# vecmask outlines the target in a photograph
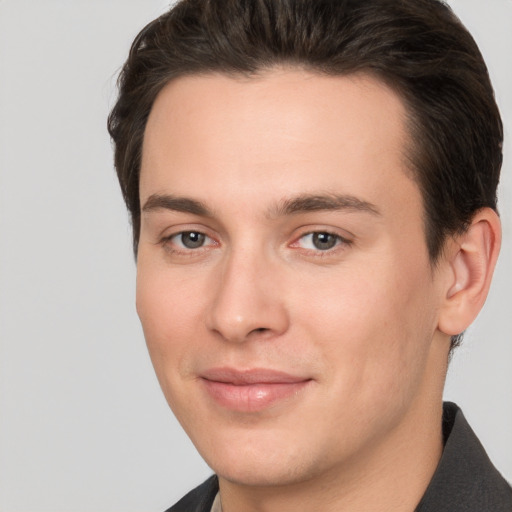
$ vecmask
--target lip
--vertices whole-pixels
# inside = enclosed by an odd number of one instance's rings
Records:
[[[203,372],[200,376],[205,389],[209,396],[218,404],[224,408],[235,411],[244,412],[257,412],[276,405],[293,399],[311,382],[311,378],[293,375],[276,370],[256,368],[242,371],[229,368],[215,368]]]

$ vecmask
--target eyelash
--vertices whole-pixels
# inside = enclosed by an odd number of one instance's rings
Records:
[[[214,239],[203,232],[199,230],[187,230],[174,233],[161,239],[159,243],[170,253],[188,256],[192,256],[204,251],[210,245],[220,245]],[[187,234],[195,234],[204,237],[205,240],[210,240],[214,243],[207,246],[202,245],[195,248],[177,247],[172,241],[178,237],[182,237]]]
[[[318,257],[320,258],[329,256],[336,252],[346,249],[352,245],[353,241],[331,231],[319,229],[304,233],[297,237],[290,247],[295,248],[304,252],[309,256]],[[216,240],[199,230],[185,230],[163,237],[158,244],[162,245],[167,252],[181,256],[197,256],[207,249],[211,246],[218,246],[219,244]],[[335,238],[334,245],[324,250],[316,248],[304,248],[298,247],[299,242],[306,237],[313,237],[316,235],[327,235]],[[172,240],[187,235],[195,234],[204,237],[204,240],[209,240],[213,242],[206,245],[201,245],[195,248],[177,247]]]
[[[318,248],[299,248],[311,255],[317,257],[326,257],[331,255],[335,252],[342,250],[351,246],[353,242],[337,233],[327,230],[322,230],[320,229],[301,234],[291,245],[293,247],[298,245],[298,243],[306,237],[313,237],[316,235],[327,235],[334,238],[334,245],[323,250]]]

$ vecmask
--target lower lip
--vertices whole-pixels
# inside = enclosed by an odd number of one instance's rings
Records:
[[[310,380],[287,383],[254,383],[243,385],[236,385],[228,383],[203,379],[206,390],[210,396],[221,406],[228,409],[241,412],[257,412],[290,400],[296,396],[309,384]]]

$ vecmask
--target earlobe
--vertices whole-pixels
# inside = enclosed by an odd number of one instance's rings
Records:
[[[501,227],[499,218],[495,211],[489,208],[483,208],[476,213],[468,229],[448,243],[446,254],[448,270],[444,288],[444,296],[439,315],[438,327],[440,331],[451,336],[461,333],[473,322],[484,304],[489,290],[501,243]]]

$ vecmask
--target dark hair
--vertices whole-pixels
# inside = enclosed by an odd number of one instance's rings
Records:
[[[484,206],[496,209],[496,192],[502,160],[503,128],[485,63],[474,40],[448,6],[438,0],[180,0],[171,10],[147,25],[136,38],[119,78],[119,97],[109,117],[108,126],[115,148],[115,165],[124,198],[132,219],[135,253],[137,249],[140,227],[139,176],[143,137],[146,123],[156,96],[169,81],[179,76],[213,72],[252,75],[277,65],[289,65],[331,75],[344,75],[359,72],[371,73],[398,93],[407,107],[412,144],[408,153],[413,177],[417,182],[423,197],[426,240],[431,262],[436,262],[447,236],[464,231],[476,211]]]

